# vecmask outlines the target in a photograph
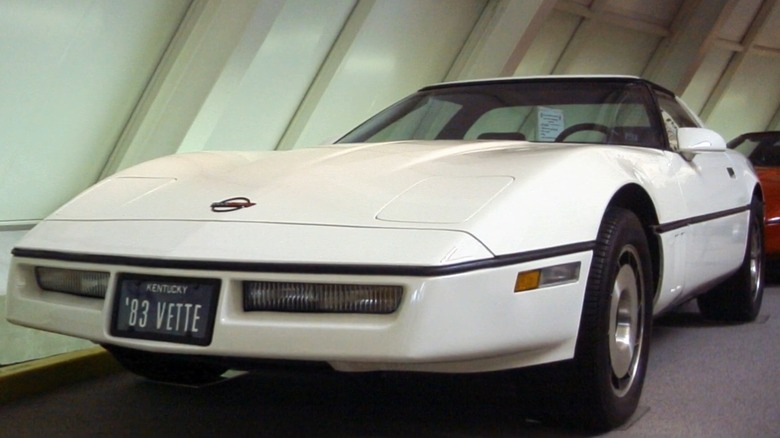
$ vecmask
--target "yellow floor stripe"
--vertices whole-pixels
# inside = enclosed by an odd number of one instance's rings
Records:
[[[0,403],[5,403],[29,396],[49,391],[73,383],[122,371],[121,367],[106,350],[100,347],[95,347],[84,350],[62,354],[42,359],[6,366],[0,368]]]

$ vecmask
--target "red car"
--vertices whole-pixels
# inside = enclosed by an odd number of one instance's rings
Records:
[[[728,147],[736,150],[747,156],[754,166],[761,182],[764,193],[765,205],[765,251],[768,256],[780,259],[780,131],[772,131],[770,132],[757,132],[740,135],[728,143]]]

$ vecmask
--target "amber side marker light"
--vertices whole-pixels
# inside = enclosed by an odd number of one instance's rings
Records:
[[[552,266],[518,273],[515,285],[514,292],[521,292],[578,281],[579,277],[581,262],[570,263]]]

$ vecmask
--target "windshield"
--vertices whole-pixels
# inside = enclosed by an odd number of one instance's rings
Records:
[[[339,143],[397,141],[410,140],[515,140],[537,142],[620,144],[661,148],[664,144],[662,135],[652,111],[653,105],[648,89],[641,84],[622,81],[526,81],[467,84],[424,90],[405,99],[375,116],[341,139]]]

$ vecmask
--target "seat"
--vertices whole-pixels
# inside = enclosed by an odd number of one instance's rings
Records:
[[[489,140],[506,140],[525,141],[527,137],[523,134],[518,132],[486,132],[481,134],[477,137],[478,139]]]

